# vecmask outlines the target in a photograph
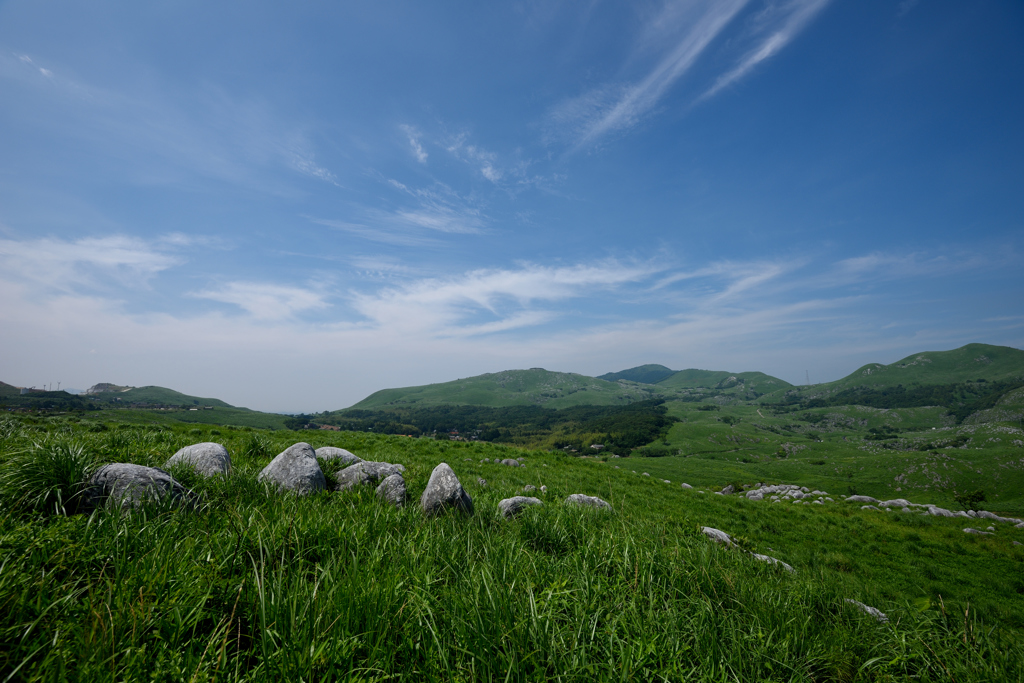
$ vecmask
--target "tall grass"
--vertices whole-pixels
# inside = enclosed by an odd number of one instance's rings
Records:
[[[87,481],[94,463],[93,455],[83,443],[62,435],[31,444],[27,449],[9,456],[0,466],[0,497],[12,508],[52,514],[75,514],[85,505],[84,495]]]
[[[235,467],[232,476],[190,481],[206,503],[194,512],[147,507],[116,514],[101,509],[88,516],[0,516],[0,680],[369,681],[683,681],[993,681],[1024,679],[1021,632],[997,626],[983,614],[937,601],[888,598],[882,576],[870,583],[794,549],[782,557],[798,566],[796,576],[714,545],[695,530],[708,521],[763,542],[785,542],[783,525],[834,521],[832,554],[854,555],[845,536],[878,541],[901,530],[860,514],[756,508],[743,501],[701,499],[659,483],[610,474],[605,466],[552,455],[529,454],[525,469],[478,463],[501,449],[371,436],[262,433],[261,454],[246,450],[250,433],[226,434]],[[437,461],[448,460],[474,498],[476,515],[425,519],[413,504],[401,511],[377,500],[371,488],[346,494],[324,493],[303,498],[270,493],[255,477],[271,456],[296,439],[329,438],[366,458],[403,462],[414,500]],[[545,504],[510,522],[497,515],[497,500],[516,493],[525,483],[548,484]],[[615,514],[565,507],[559,501],[574,491],[600,495],[615,504]],[[881,625],[844,602],[850,596],[886,610],[891,622]],[[134,457],[166,458],[177,441],[147,455],[141,434],[125,451]],[[911,528],[923,544],[937,541],[929,519]],[[101,448],[109,431],[82,438]],[[477,471],[490,480],[487,489],[474,485]],[[870,569],[872,559],[856,556],[857,565]],[[22,456],[8,451],[6,463]]]

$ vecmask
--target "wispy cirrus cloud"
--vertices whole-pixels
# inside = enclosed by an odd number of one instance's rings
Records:
[[[763,62],[776,55],[802,31],[824,7],[829,4],[830,0],[790,0],[781,2],[770,2],[754,19],[747,40],[754,44],[738,61],[732,69],[720,76],[715,82],[700,98],[705,99],[712,97],[724,88],[741,79]]]
[[[70,240],[50,237],[27,240],[0,239],[0,272],[8,276],[37,283],[48,289],[69,290],[85,287],[102,288],[112,281],[122,285],[145,286],[153,276],[182,262],[181,258],[167,247],[183,239],[180,235],[172,237],[170,243],[153,242],[125,235],[111,235]]]
[[[669,25],[676,35],[676,39],[645,77],[636,82],[624,85],[605,85],[563,103],[553,109],[548,118],[558,127],[567,131],[574,140],[576,148],[585,146],[612,132],[633,127],[655,107],[671,86],[690,70],[702,53],[746,4],[747,0],[709,0],[701,2],[671,4],[656,21],[658,33],[666,33]]]
[[[553,318],[554,312],[535,308],[535,304],[549,305],[556,302],[613,290],[623,285],[647,279],[654,271],[649,267],[606,261],[598,264],[555,267],[527,264],[515,269],[485,269],[468,272],[453,278],[429,278],[368,294],[354,295],[354,308],[376,326],[405,329],[432,330],[443,335],[481,334],[540,324]]]
[[[398,127],[405,133],[414,156],[420,164],[425,164],[428,159],[428,155],[421,142],[422,134],[414,127],[409,125],[403,124]]]
[[[312,288],[250,281],[233,281],[220,286],[192,293],[194,297],[235,305],[244,310],[257,320],[264,321],[278,321],[290,318],[300,313],[327,308],[329,305],[323,293]]]

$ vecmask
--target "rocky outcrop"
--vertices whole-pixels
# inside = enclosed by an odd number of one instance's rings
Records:
[[[505,459],[500,461],[500,464],[508,466],[516,467],[520,467],[521,463],[517,460],[511,459]]]
[[[179,450],[165,463],[164,468],[170,468],[181,465],[189,466],[197,473],[205,477],[209,477],[217,475],[227,475],[231,469],[231,461],[227,450],[222,444],[211,442],[204,442],[187,446]]]
[[[129,463],[112,463],[99,468],[89,479],[85,497],[88,507],[98,507],[103,505],[111,509],[137,508],[147,503],[194,504],[195,500],[194,494],[179,483],[168,473],[163,470]]]
[[[706,536],[717,543],[724,545],[727,547],[736,547],[736,545],[728,534],[720,530],[709,527],[702,527],[701,530]]]
[[[433,469],[426,487],[421,497],[421,507],[424,513],[429,516],[437,515],[449,510],[457,510],[467,514],[473,514],[473,503],[471,497],[466,493],[454,472],[446,463],[441,463]]]
[[[307,443],[300,442],[295,444],[276,456],[258,475],[257,480],[274,486],[280,491],[290,491],[300,495],[304,495],[325,489],[326,480],[318,462],[313,448]]]
[[[498,505],[501,515],[506,519],[516,517],[527,508],[531,506],[536,506],[544,504],[538,499],[533,497],[521,496],[514,497],[501,500]]]
[[[588,507],[605,510],[612,510],[612,506],[607,502],[600,498],[583,494],[573,494],[568,496],[565,500],[565,505],[584,507]]]
[[[361,461],[338,472],[336,476],[337,482],[335,486],[335,491],[348,491],[358,486],[375,484],[394,474],[404,474],[405,470],[404,466],[390,463],[367,461]]]

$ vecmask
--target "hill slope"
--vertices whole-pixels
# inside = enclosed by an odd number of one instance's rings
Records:
[[[90,389],[89,396],[103,402],[117,402],[131,404],[136,404],[197,406],[212,406],[224,408],[235,408],[229,404],[218,399],[192,396],[164,387],[152,386],[126,388],[118,387],[114,390],[108,391],[93,391],[100,387],[114,387],[115,385],[104,384],[96,386]]]
[[[670,369],[665,366],[656,364],[648,364],[613,373],[608,373],[598,376],[597,379],[613,382],[622,379],[634,382],[650,384],[655,384],[673,375],[676,371]]]
[[[539,368],[526,370],[510,370],[430,385],[380,390],[354,405],[352,409],[364,409],[452,404],[500,407],[534,405],[542,405],[549,408],[559,408],[578,405],[620,405],[657,396],[656,390],[650,387],[633,384],[622,384],[571,373],[552,372]]]
[[[917,353],[889,365],[873,363],[864,366],[844,378],[827,384],[830,388],[841,389],[860,387],[882,387],[900,385],[907,386],[945,384],[974,381],[981,379],[989,382],[1013,379],[1024,379],[1024,351],[1010,347],[981,344],[970,344],[950,351]]]

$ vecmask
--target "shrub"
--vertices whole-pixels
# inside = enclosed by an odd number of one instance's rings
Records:
[[[980,504],[986,501],[987,497],[983,490],[979,489],[969,493],[955,493],[954,498],[957,503],[970,510],[979,510]]]
[[[64,439],[56,439],[46,442],[33,444],[28,451],[11,457],[0,471],[0,494],[12,507],[50,514],[67,515],[77,513],[85,504],[83,493],[94,462],[92,455],[80,442]]]

